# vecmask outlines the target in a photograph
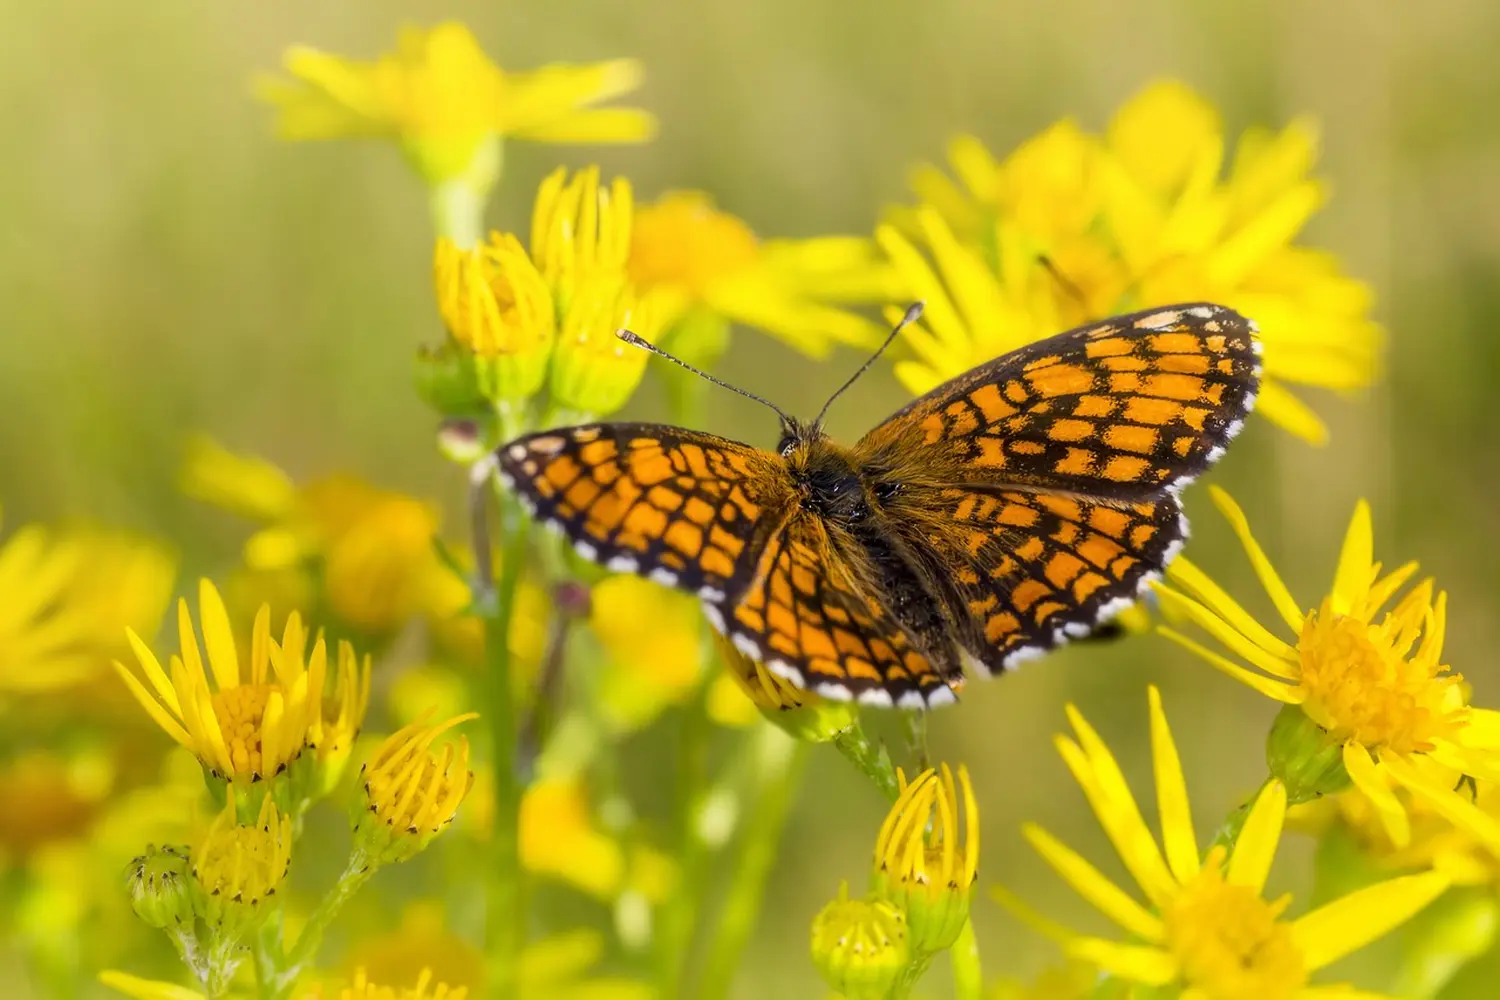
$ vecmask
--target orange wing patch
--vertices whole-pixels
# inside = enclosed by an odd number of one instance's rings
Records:
[[[796,515],[762,553],[756,579],[738,605],[706,606],[711,621],[745,654],[764,663],[770,670],[825,697],[857,700],[869,704],[912,707],[932,706],[954,700],[954,694],[925,655],[913,645],[899,624],[883,609],[877,595],[861,592],[849,569],[833,552],[824,524],[815,515]]]
[[[932,479],[1063,491],[1122,501],[1143,499],[1180,488],[1219,458],[1253,406],[1259,381],[1259,349],[1251,323],[1230,309],[1206,304],[1191,304],[1144,312],[1073,330],[1012,352],[932,390],[868,434],[855,450],[869,464],[890,467],[911,461]]]
[[[754,574],[757,554],[780,525],[791,502],[792,485],[782,462],[775,456],[732,441],[665,426],[637,424],[602,424],[544,432],[519,439],[499,450],[499,471],[538,520],[563,532],[581,555],[614,571],[631,572],[695,593],[709,601],[721,601],[741,593]]]

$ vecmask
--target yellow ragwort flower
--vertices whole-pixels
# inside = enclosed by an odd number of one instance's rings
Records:
[[[240,825],[232,792],[223,811],[218,813],[192,854],[192,874],[200,889],[201,917],[224,939],[236,939],[268,916],[265,902],[277,892],[289,869],[292,838],[291,816],[279,812],[271,796],[264,796],[255,822]]]
[[[641,380],[649,354],[618,339],[615,332],[624,327],[654,342],[664,320],[662,295],[638,290],[628,275],[633,217],[633,194],[628,182],[618,177],[606,187],[600,184],[598,167],[590,167],[569,177],[563,168],[551,174],[539,188],[533,211],[531,255],[551,289],[559,318],[558,339],[549,383],[554,404],[568,414],[607,415],[624,405]]]
[[[556,338],[556,316],[550,289],[515,235],[492,233],[488,242],[471,249],[462,249],[450,239],[440,237],[435,248],[434,273],[438,309],[455,345],[462,349],[463,356],[454,358],[451,351],[432,356],[436,366],[455,367],[465,383],[469,371],[477,394],[503,408],[517,407],[535,396],[545,383],[549,358]],[[448,399],[435,400],[445,412],[455,408]],[[461,401],[462,390],[450,392],[451,399]]]
[[[1266,900],[1262,895],[1279,843],[1286,809],[1286,790],[1271,779],[1256,798],[1231,849],[1217,844],[1201,855],[1180,761],[1156,688],[1150,688],[1152,753],[1161,831],[1160,845],[1147,825],[1115,759],[1095,731],[1071,704],[1067,709],[1077,740],[1059,734],[1056,745],[1143,897],[1144,904],[1038,825],[1027,824],[1022,833],[1052,869],[1129,936],[1128,942],[1061,932],[1068,954],[1121,979],[1153,987],[1172,987],[1200,1000],[1306,1000],[1338,994],[1336,989],[1309,986],[1311,974],[1387,933],[1438,897],[1450,883],[1444,874],[1430,873],[1394,878],[1343,896],[1295,919],[1285,919],[1291,897]]]
[[[279,110],[278,131],[289,140],[309,140],[354,137],[396,138],[429,183],[440,183],[474,171],[476,160],[490,159],[486,177],[473,178],[488,186],[498,168],[498,148],[486,155],[487,148],[501,137],[556,143],[644,142],[655,133],[655,119],[640,109],[589,107],[634,90],[641,80],[641,66],[633,60],[616,60],[581,66],[553,64],[531,72],[507,72],[489,60],[466,25],[449,21],[430,29],[405,27],[399,33],[396,51],[367,63],[301,46],[290,47],[283,60],[288,77],[266,76],[256,82],[259,95]]]
[[[381,633],[395,630],[426,609],[427,597],[438,584],[434,578],[452,575],[438,558],[433,542],[441,523],[435,505],[400,493],[384,490],[351,475],[335,474],[298,486],[274,465],[257,457],[233,453],[205,436],[191,440],[180,475],[180,488],[189,495],[264,524],[245,542],[244,557],[248,568],[261,572],[309,570],[318,573],[329,606],[340,619],[362,630]]]
[[[175,561],[157,545],[125,536],[90,530],[58,532],[33,524],[22,526],[0,544],[0,691],[37,692],[66,688],[94,676],[122,649],[125,628],[154,631],[169,602],[175,574]]]
[[[1418,567],[1411,562],[1385,575],[1374,559],[1370,509],[1363,500],[1355,507],[1330,591],[1317,607],[1304,613],[1255,540],[1243,512],[1222,489],[1210,489],[1215,503],[1235,530],[1276,610],[1295,639],[1288,643],[1263,626],[1191,562],[1179,559],[1169,570],[1169,580],[1184,592],[1158,586],[1164,605],[1183,613],[1250,666],[1220,655],[1171,629],[1161,631],[1237,680],[1286,705],[1295,706],[1339,748],[1348,777],[1376,804],[1392,838],[1402,844],[1410,837],[1406,811],[1391,789],[1402,786],[1490,845],[1500,848],[1500,824],[1447,784],[1436,782],[1416,764],[1425,755],[1453,772],[1492,781],[1500,779],[1500,712],[1470,706],[1463,679],[1441,662],[1446,615],[1446,593],[1434,594],[1431,580],[1421,582],[1385,610]]]
[[[355,803],[355,849],[373,865],[407,860],[422,850],[451,823],[473,783],[468,739],[445,743],[440,756],[429,748],[442,733],[478,716],[470,712],[430,726],[424,716],[390,736],[373,753],[361,769],[360,781],[364,791],[363,801]]]
[[[729,323],[759,327],[810,357],[826,357],[834,343],[870,346],[878,333],[869,321],[832,303],[897,297],[894,276],[873,251],[868,239],[838,236],[761,241],[743,220],[717,208],[707,193],[676,190],[635,211],[628,271],[636,287],[663,293],[667,318],[664,344],[689,361],[706,361],[723,352]],[[715,342],[707,345],[690,342],[704,339]],[[717,351],[702,350],[717,343]]]
[[[913,948],[920,952],[937,952],[952,946],[968,919],[979,854],[979,823],[977,807],[966,768],[960,764],[956,777],[945,763],[939,771],[929,768],[908,784],[903,771],[897,771],[900,794],[882,825],[875,848],[872,892],[905,912]]]
[[[145,681],[116,660],[115,668],[142,706],[168,735],[192,752],[216,776],[237,783],[277,778],[297,761],[304,747],[315,748],[319,759],[337,765],[357,732],[369,698],[370,660],[358,661],[349,643],[339,642],[336,661],[330,666],[326,642],[319,634],[309,654],[306,648],[308,636],[297,614],[289,616],[280,642],[270,636],[270,607],[262,605],[253,625],[247,657],[242,657],[219,591],[206,579],[200,581],[199,611],[206,661],[185,599],[178,602],[180,654],[172,656],[166,671],[148,645],[131,629],[127,634]],[[313,793],[294,776],[292,793],[282,805],[296,808],[302,795]]]
[[[1307,176],[1317,156],[1317,130],[1306,120],[1295,121],[1277,134],[1252,129],[1239,138],[1228,171],[1224,171],[1226,139],[1216,110],[1183,84],[1168,80],[1150,84],[1120,107],[1103,136],[1088,135],[1067,119],[1048,128],[999,163],[975,138],[960,135],[949,147],[956,182],[931,165],[918,168],[911,182],[922,207],[892,213],[899,233],[924,243],[941,264],[954,240],[1018,302],[1036,312],[1012,331],[989,334],[1022,343],[1088,321],[1139,308],[1200,299],[1223,303],[1257,320],[1264,346],[1265,376],[1257,410],[1297,436],[1320,444],[1328,434],[1321,420],[1287,385],[1350,390],[1368,386],[1377,376],[1384,333],[1369,317],[1372,296],[1366,285],[1343,274],[1334,256],[1293,242],[1326,197],[1322,183]],[[910,296],[923,297],[922,283],[911,265],[892,252],[892,259],[908,276]],[[947,224],[939,233],[923,213],[931,213]]]
[[[620,843],[600,827],[594,817],[583,781],[577,776],[542,777],[526,789],[521,800],[519,824],[520,857],[523,866],[529,871],[558,879],[600,899],[613,899],[619,892],[624,881],[626,866],[624,852]]]
[[[978,250],[960,241],[946,220],[934,209],[925,206],[915,211],[912,222],[920,235],[915,241],[894,225],[881,225],[875,237],[903,281],[908,298],[926,302],[920,320],[906,325],[901,336],[911,358],[896,361],[896,377],[914,394],[920,394],[982,363],[1064,329],[1063,308],[1055,293],[1055,279],[1035,263],[1035,258],[1019,251],[1002,255],[1008,264],[998,273],[988,265]],[[888,309],[888,317],[894,324],[906,304]]]
[[[588,624],[606,654],[597,689],[597,703],[604,720],[621,731],[642,729],[670,705],[681,703],[697,689],[703,668],[701,652],[702,616],[697,599],[629,574],[608,576],[591,588]]]
[[[442,981],[436,981],[432,969],[424,968],[417,974],[414,985],[407,987],[395,987],[372,982],[365,969],[359,966],[354,972],[350,982],[336,989],[318,983],[301,995],[302,1000],[464,1000],[468,995],[468,989],[462,986],[452,987]]]

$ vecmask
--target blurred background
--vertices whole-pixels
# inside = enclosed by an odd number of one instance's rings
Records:
[[[950,135],[969,130],[999,155],[1063,115],[1095,131],[1142,83],[1179,76],[1222,109],[1228,134],[1309,113],[1321,122],[1331,199],[1302,240],[1329,249],[1373,288],[1391,341],[1383,384],[1354,399],[1307,393],[1333,432],[1320,450],[1256,421],[1213,479],[1234,491],[1296,595],[1308,604],[1326,588],[1352,504],[1362,495],[1374,504],[1378,559],[1418,559],[1451,594],[1449,661],[1474,683],[1476,704],[1500,700],[1492,653],[1500,639],[1500,518],[1496,518],[1500,287],[1499,6],[1473,0],[1190,3],[1029,0],[903,4],[837,0],[449,3],[24,2],[0,0],[9,43],[0,72],[0,380],[0,493],[7,531],[25,522],[115,525],[167,540],[181,557],[180,590],[235,563],[247,530],[241,521],[183,496],[175,485],[186,439],[195,431],[275,461],[300,481],[339,469],[441,504],[449,529],[461,526],[461,476],[433,450],[434,419],[411,389],[413,351],[442,336],[432,299],[430,226],[424,192],[390,143],[279,143],[248,82],[296,42],[362,58],[390,49],[398,25],[462,19],[502,67],[634,56],[646,65],[646,86],[627,101],[661,117],[660,138],[637,148],[512,144],[488,222],[525,232],[537,181],[560,162],[628,175],[643,201],[671,188],[704,189],[766,237],[869,232],[886,206],[909,199],[904,178],[916,162],[940,162]],[[1096,860],[1112,856],[1050,744],[1069,699],[1102,729],[1140,789],[1149,787],[1145,683],[1162,685],[1204,833],[1260,781],[1271,703],[1148,636],[1118,645],[1065,651],[998,682],[971,685],[962,706],[931,718],[933,756],[970,765],[985,826],[980,882],[1002,881],[1079,926],[1095,919],[1037,863],[1016,832],[1022,819],[1039,821]],[[807,923],[844,877],[861,883],[885,802],[833,751],[814,753],[737,995],[820,995],[807,952]],[[853,349],[813,365],[764,335],[739,335],[719,374],[806,414],[861,360]],[[1262,612],[1246,563],[1200,489],[1189,492],[1194,558]],[[988,973],[1027,973],[1054,959],[1052,948],[982,899],[974,907]],[[834,432],[852,439],[905,398],[887,367],[868,377],[833,413]],[[751,404],[722,392],[707,398],[706,428],[769,447],[777,429]],[[1278,884],[1303,890],[1307,872],[1295,840],[1275,871]],[[661,416],[660,388],[649,381],[626,414]],[[643,758],[670,768],[666,750]]]

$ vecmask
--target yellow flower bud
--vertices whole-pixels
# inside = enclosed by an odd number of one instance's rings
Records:
[[[450,824],[474,780],[469,765],[469,745],[465,738],[444,745],[440,756],[428,749],[440,734],[476,716],[471,712],[432,726],[426,723],[426,716],[396,732],[377,748],[360,772],[365,797],[355,805],[354,827],[355,851],[368,867],[406,860],[420,852]]]
[[[268,900],[275,894],[288,872],[292,842],[291,818],[278,810],[271,794],[263,797],[254,825],[241,825],[237,822],[235,796],[232,789],[224,810],[217,815],[194,854],[192,871],[200,890],[201,916],[217,941],[231,943],[257,927],[269,914]]]
[[[826,982],[848,1000],[883,1000],[912,963],[912,952],[905,917],[899,909],[877,898],[850,900],[846,881],[838,896],[819,913],[812,924],[811,951],[813,961]]]
[[[901,908],[908,918],[913,948],[919,952],[936,952],[952,946],[968,918],[979,853],[978,812],[966,768],[960,765],[956,778],[945,763],[939,772],[929,768],[909,784],[898,770],[901,793],[887,817],[877,839],[871,888],[875,895]]]
[[[830,700],[794,685],[786,679],[767,670],[764,665],[751,659],[719,634],[716,641],[729,675],[766,718],[795,738],[811,742],[827,742],[835,739],[853,727],[858,721],[858,708],[851,702]]]

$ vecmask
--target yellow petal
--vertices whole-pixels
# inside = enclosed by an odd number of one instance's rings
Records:
[[[1226,882],[1252,889],[1258,895],[1262,892],[1278,847],[1287,808],[1287,792],[1281,781],[1269,780],[1257,797],[1233,848],[1226,874]]]
[[[1028,823],[1022,826],[1023,836],[1051,867],[1082,896],[1127,932],[1148,941],[1160,941],[1165,929],[1160,920],[1102,874],[1089,862],[1036,824]]]
[[[1421,799],[1436,812],[1464,832],[1480,841],[1493,853],[1500,853],[1500,821],[1479,807],[1467,797],[1452,787],[1436,783],[1403,756],[1387,751],[1382,754],[1382,764],[1391,776],[1414,796]]]
[[[1158,584],[1154,589],[1164,602],[1198,624],[1230,649],[1273,677],[1285,682],[1292,682],[1297,679],[1299,666],[1294,651],[1287,646],[1285,656],[1279,657],[1271,654],[1248,638],[1227,621],[1197,602]]]
[[[1185,882],[1198,873],[1200,861],[1185,780],[1178,753],[1162,707],[1160,693],[1154,684],[1147,688],[1150,710],[1154,776],[1156,786],[1164,852],[1171,871],[1179,882]]]
[[[1331,608],[1337,614],[1348,614],[1353,606],[1363,598],[1368,587],[1373,556],[1373,542],[1370,507],[1364,499],[1360,499],[1357,503],[1345,537],[1330,595]]]
[[[1246,515],[1228,492],[1217,486],[1211,485],[1208,490],[1215,506],[1230,524],[1251,562],[1256,574],[1280,615],[1293,634],[1300,634],[1304,621],[1304,616],[1299,606],[1254,537]],[[1266,647],[1274,652],[1274,647]]]
[[[1304,697],[1298,688],[1278,679],[1267,677],[1248,670],[1170,628],[1158,626],[1158,633],[1198,655],[1232,678],[1273,699],[1288,704],[1300,704]]]
[[[222,691],[240,684],[240,674],[236,647],[226,608],[215,586],[205,578],[200,580],[199,613],[206,651],[218,690]]]
[[[116,660],[113,667],[141,706],[162,729],[172,738],[190,750],[193,744],[189,733],[163,709],[162,705],[148,693],[144,686],[130,671]]]
[[[1157,986],[1173,982],[1179,970],[1176,961],[1171,954],[1161,949],[1142,946],[1128,945],[1096,938],[1078,938],[1069,943],[1066,950],[1070,956],[1093,965],[1116,976],[1136,982]]]
[[[176,691],[157,658],[147,645],[132,628],[127,626],[126,631],[127,639],[153,689],[161,700],[172,712],[181,717],[182,711]]]
[[[1273,423],[1292,434],[1316,446],[1326,445],[1329,436],[1327,427],[1314,411],[1278,381],[1267,377],[1262,381],[1257,402],[1257,412]]]
[[[1069,704],[1065,710],[1079,737],[1078,746],[1062,740],[1058,747],[1123,861],[1151,901],[1159,906],[1175,892],[1176,886],[1154,837],[1145,823],[1136,801],[1116,761],[1102,740],[1077,710]]]
[[[1451,883],[1446,875],[1438,872],[1426,873],[1392,879],[1361,889],[1316,909],[1292,922],[1291,932],[1308,970],[1315,971],[1353,952],[1400,925],[1443,893]]]
[[[1385,776],[1381,774],[1364,746],[1352,740],[1344,744],[1342,756],[1345,767],[1352,781],[1376,809],[1377,817],[1395,846],[1404,847],[1410,842],[1410,821],[1405,809],[1388,785]]]

